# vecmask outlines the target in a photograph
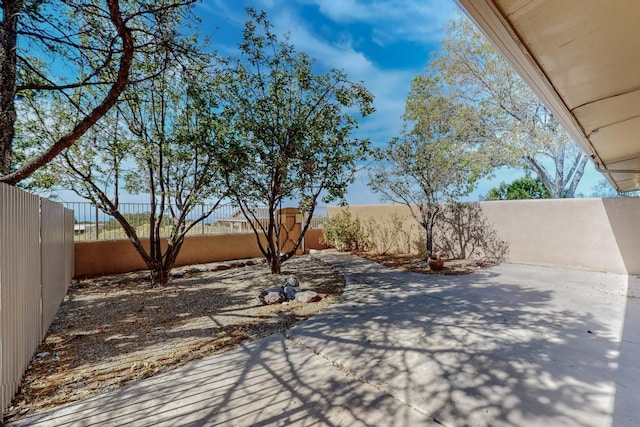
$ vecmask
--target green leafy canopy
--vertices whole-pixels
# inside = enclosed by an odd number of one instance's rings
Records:
[[[351,82],[343,71],[334,69],[324,73],[317,73],[312,59],[304,53],[299,53],[286,37],[279,37],[274,33],[265,13],[247,8],[249,18],[245,26],[239,57],[226,59],[226,65],[219,77],[217,91],[223,99],[222,115],[232,128],[226,141],[225,177],[230,190],[249,217],[256,206],[267,208],[270,225],[254,229],[266,236],[271,243],[262,249],[267,259],[273,259],[272,268],[278,269],[276,258],[279,251],[275,228],[277,208],[286,200],[299,200],[299,206],[310,218],[320,199],[325,203],[344,198],[348,184],[352,182],[357,165],[368,155],[370,144],[368,140],[351,137],[358,124],[356,114],[363,117],[373,112],[373,96],[361,82]]]

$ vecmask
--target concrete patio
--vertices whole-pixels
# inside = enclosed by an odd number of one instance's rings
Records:
[[[640,300],[626,296],[637,280],[633,276],[512,264],[504,264],[478,273],[462,276],[422,275],[391,270],[360,258],[334,253],[317,255],[340,268],[347,280],[347,288],[339,304],[287,332],[287,336],[276,335],[102,395],[18,420],[9,426],[179,426],[250,425],[343,426],[437,425],[454,426],[634,426],[640,424],[640,411],[636,403],[640,390]]]

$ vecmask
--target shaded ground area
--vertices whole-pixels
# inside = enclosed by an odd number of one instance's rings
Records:
[[[282,275],[272,276],[264,263],[221,271],[211,271],[221,265],[206,265],[177,269],[179,276],[166,286],[152,288],[144,274],[130,274],[74,282],[43,342],[40,346],[26,373],[19,392],[5,415],[5,421],[118,388],[125,384],[169,370],[193,360],[231,349],[241,342],[260,338],[289,328],[298,321],[312,316],[337,300],[344,288],[344,281],[334,267],[305,255],[286,262]],[[299,279],[301,288],[328,295],[321,302],[306,304],[296,302],[265,306],[256,298],[262,289],[281,285],[285,277],[292,275]]]
[[[629,324],[629,313],[637,313],[638,302],[626,297],[627,279],[624,275],[520,265],[505,264],[467,275],[427,275],[387,269],[353,258],[333,258],[347,279],[347,290],[339,305],[288,331],[287,337],[326,359],[349,375],[403,402],[442,425],[505,426],[638,426],[637,393],[638,353],[630,349],[637,344],[635,327]],[[388,419],[399,419],[391,407],[385,412],[392,416],[367,425],[389,425]],[[623,346],[630,347],[621,357]],[[405,422],[397,425],[418,425]]]

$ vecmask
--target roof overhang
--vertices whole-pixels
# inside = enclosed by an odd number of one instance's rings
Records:
[[[558,0],[456,0],[524,78],[610,182],[621,192],[640,189],[640,24],[640,2],[635,0],[619,0],[613,1],[591,0],[568,1]]]

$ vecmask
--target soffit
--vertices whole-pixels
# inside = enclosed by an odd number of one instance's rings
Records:
[[[640,56],[640,2],[633,0],[602,1],[598,0],[458,0],[460,4],[532,87],[599,168],[605,170],[605,175],[619,191],[630,191],[640,188]]]

